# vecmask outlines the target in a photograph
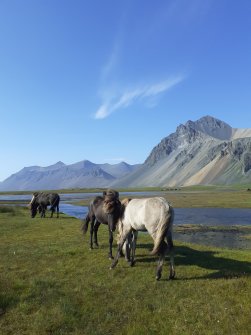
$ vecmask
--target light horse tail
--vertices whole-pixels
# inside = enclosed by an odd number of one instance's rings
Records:
[[[167,241],[169,246],[171,247],[173,246],[172,239],[172,228],[174,216],[174,211],[172,206],[168,203],[164,205],[166,206],[166,207],[162,213],[156,234],[156,236],[154,240],[154,246],[152,252],[151,250],[151,255],[157,255],[161,253],[167,246],[166,242],[164,241],[165,237],[167,237]]]

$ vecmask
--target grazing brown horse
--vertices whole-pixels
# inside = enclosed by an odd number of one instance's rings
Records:
[[[83,233],[84,234],[87,232],[89,223],[90,223],[90,248],[93,249],[93,233],[94,235],[94,245],[98,246],[97,236],[97,232],[99,227],[101,223],[108,226],[109,238],[109,252],[108,256],[112,259],[113,232],[114,232],[116,228],[116,224],[120,215],[120,208],[119,193],[114,190],[109,189],[103,192],[103,196],[98,196],[93,200],[91,202],[89,206],[89,210],[84,223],[82,227]]]

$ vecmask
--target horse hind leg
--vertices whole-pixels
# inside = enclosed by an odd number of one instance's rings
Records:
[[[94,220],[92,219],[90,223],[90,249],[93,249],[93,239],[94,225]]]
[[[50,209],[51,213],[51,216],[50,217],[52,218],[55,212],[56,208],[54,205],[53,206],[52,205]]]
[[[168,242],[168,246],[167,250],[169,254],[170,260],[170,272],[169,279],[174,279],[175,277],[175,273],[174,256],[174,248],[172,240],[169,240]]]
[[[162,241],[159,253],[159,258],[156,271],[156,280],[160,280],[162,275],[162,270],[165,258],[165,257],[167,250],[167,245],[165,241]]]

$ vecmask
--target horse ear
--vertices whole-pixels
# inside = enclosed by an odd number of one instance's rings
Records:
[[[130,198],[124,198],[121,202],[121,203],[125,208],[128,204],[132,199]]]

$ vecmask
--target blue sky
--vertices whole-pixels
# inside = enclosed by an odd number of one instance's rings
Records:
[[[87,159],[95,163],[117,163],[123,160],[131,164],[143,163],[152,149],[163,138],[174,132],[179,124],[208,115],[218,118],[237,128],[250,128],[251,121],[251,1],[246,0],[57,0],[0,0],[0,153],[1,157],[0,182],[23,167],[33,165],[48,166],[60,160],[67,164]]]

